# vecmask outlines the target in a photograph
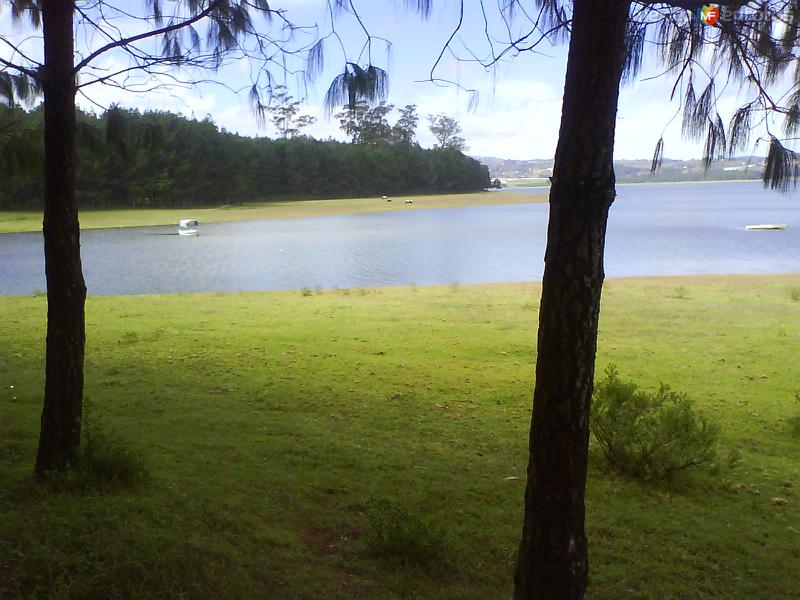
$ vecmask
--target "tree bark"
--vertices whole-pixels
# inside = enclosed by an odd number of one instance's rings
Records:
[[[82,271],[80,252],[80,232],[75,195],[75,94],[73,22],[74,0],[43,0],[42,5],[44,56],[45,194],[43,229],[47,295],[47,324],[45,390],[39,444],[36,461],[36,473],[41,476],[51,471],[65,471],[74,464],[80,442],[83,387],[83,370],[85,335],[84,310],[86,291]]]
[[[589,434],[588,421],[593,382],[600,301],[604,277],[603,258],[608,211],[615,197],[613,150],[620,81],[625,55],[625,30],[630,4],[629,0],[573,0],[573,18],[560,131],[550,194],[550,214],[540,310],[536,373],[523,532],[515,577],[516,600],[575,600],[583,598],[589,578],[584,506]]]

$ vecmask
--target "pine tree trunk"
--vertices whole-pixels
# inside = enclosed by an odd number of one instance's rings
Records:
[[[75,85],[73,58],[73,0],[43,0],[42,6],[44,49],[45,177],[45,200],[43,225],[47,290],[47,331],[45,389],[36,471],[41,476],[50,471],[65,471],[74,464],[80,440],[83,387],[83,368],[85,335],[84,308],[86,292],[80,258],[80,233],[75,195]]]
[[[584,519],[584,505],[589,436],[588,421],[593,381],[601,291],[604,278],[603,259],[608,212],[615,196],[613,149],[620,81],[625,52],[625,29],[630,2],[626,0],[575,0],[560,132],[550,195],[550,215],[541,301],[535,386],[523,533],[515,578],[516,600],[578,600],[584,597],[588,579],[588,561]]]

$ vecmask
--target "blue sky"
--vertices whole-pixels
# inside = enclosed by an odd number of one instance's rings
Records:
[[[500,62],[492,72],[477,65],[445,57],[436,74],[480,91],[477,111],[468,111],[468,95],[454,86],[437,85],[428,81],[430,70],[459,19],[458,0],[439,0],[427,21],[407,9],[403,0],[354,0],[361,16],[371,34],[391,40],[391,51],[378,39],[373,46],[373,61],[390,72],[389,102],[396,105],[417,104],[420,115],[447,113],[460,120],[471,154],[521,159],[552,157],[556,148],[567,47],[542,44],[536,53],[526,53]],[[663,132],[667,158],[700,158],[702,147],[681,139],[679,119],[665,129],[678,108],[676,101],[669,102],[671,79],[640,80],[622,90],[615,153],[617,158],[649,158]],[[105,107],[115,102],[144,109],[165,109],[202,118],[209,114],[219,126],[247,135],[275,136],[271,127],[258,128],[245,92],[238,95],[215,85],[201,85],[196,88],[136,94],[98,85],[86,89],[88,98],[78,98],[82,108]],[[293,95],[304,98],[306,112],[317,117],[317,123],[307,131],[316,137],[344,139],[335,120],[324,115],[323,100],[328,84],[344,65],[344,56],[333,40],[326,41],[326,68],[315,83],[300,87],[292,75],[285,80]],[[298,24],[318,23],[323,31],[330,27],[325,0],[272,0],[272,8],[285,8],[287,17]],[[479,2],[467,1],[464,24],[455,43],[466,57],[466,49],[485,56],[487,48]],[[357,55],[364,38],[357,21],[345,13],[336,18],[336,26],[351,59]],[[226,67],[214,76],[235,89],[248,86],[251,67],[242,60]],[[0,35],[21,39],[32,32],[12,27],[7,9],[0,13]],[[490,29],[498,34],[504,31],[494,1],[486,2]],[[424,147],[432,144],[433,140],[422,118],[417,138]],[[125,57],[118,53],[104,57],[102,66],[125,65]],[[720,100],[723,108],[733,109],[737,97],[731,93]],[[80,43],[85,47],[98,45],[98,37],[82,37]],[[37,56],[37,39],[26,42],[31,54]],[[140,9],[141,2],[121,0],[121,4]],[[273,76],[284,78],[280,68],[272,68]],[[645,76],[658,72],[654,69],[645,69]],[[591,99],[587,97],[587,110],[591,110]]]

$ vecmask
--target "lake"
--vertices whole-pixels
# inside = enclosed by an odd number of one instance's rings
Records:
[[[90,230],[82,232],[83,265],[90,294],[125,294],[288,289],[427,284],[511,282],[536,280],[542,277],[548,205],[526,205],[413,210],[398,204],[396,212],[297,219],[201,224],[199,237],[177,237],[175,226]],[[759,182],[620,185],[609,223],[606,259],[606,276],[778,273],[800,271],[800,195],[787,196],[764,190]],[[0,234],[0,295],[23,295],[45,290],[42,233]],[[756,223],[786,223],[786,231],[746,231],[743,226]],[[515,189],[496,192],[513,198]]]

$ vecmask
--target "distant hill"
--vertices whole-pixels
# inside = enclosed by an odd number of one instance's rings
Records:
[[[729,160],[714,162],[706,173],[701,160],[676,160],[664,159],[661,167],[655,175],[650,174],[650,159],[615,161],[615,167],[618,183],[663,182],[697,181],[708,180],[760,179],[763,171],[765,158],[761,157],[735,157]],[[492,179],[498,178],[505,186],[547,185],[548,179],[552,174],[553,159],[514,160],[494,157],[476,156],[475,158],[488,167]]]

